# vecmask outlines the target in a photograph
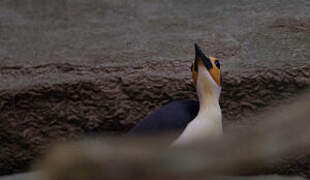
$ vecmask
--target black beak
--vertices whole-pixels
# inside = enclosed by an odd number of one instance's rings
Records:
[[[198,71],[198,61],[199,59],[202,60],[202,61],[207,69],[208,70],[212,69],[213,65],[212,67],[212,63],[210,59],[211,58],[209,58],[206,56],[205,55],[201,50],[199,46],[195,43],[195,58],[194,67],[195,65],[194,69],[197,73]]]

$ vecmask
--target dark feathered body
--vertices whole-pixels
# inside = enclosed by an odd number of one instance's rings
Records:
[[[166,133],[176,131],[180,131],[184,130],[188,123],[195,118],[198,113],[199,109],[199,102],[191,100],[179,100],[170,103],[153,112],[138,123],[138,125],[132,129],[129,133],[131,135],[139,135],[143,134],[143,135],[155,133]]]

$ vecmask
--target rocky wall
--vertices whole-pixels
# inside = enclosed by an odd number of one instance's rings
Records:
[[[93,134],[117,134],[124,133],[132,127],[142,118],[152,111],[171,101],[179,99],[191,99],[196,98],[195,91],[191,81],[189,73],[185,75],[181,73],[189,70],[188,64],[177,61],[173,63],[161,64],[150,63],[141,67],[98,67],[78,66],[67,64],[58,65],[54,64],[32,67],[4,67],[0,68],[2,87],[0,91],[0,175],[23,171],[29,168],[30,163],[45,151],[49,143],[56,139],[65,140]],[[255,124],[255,122],[248,122],[246,117],[251,116],[279,103],[284,103],[291,100],[310,85],[310,65],[295,66],[288,65],[279,69],[258,69],[241,72],[223,72],[223,89],[221,101],[221,105],[223,112],[224,127],[233,126],[239,124]]]

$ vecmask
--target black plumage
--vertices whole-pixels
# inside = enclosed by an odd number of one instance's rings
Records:
[[[180,131],[184,130],[188,123],[195,118],[198,113],[199,109],[199,102],[191,100],[177,100],[179,101],[174,101],[165,105],[159,109],[153,112],[138,123],[137,126],[132,129],[129,133],[131,135],[139,135],[143,134],[143,135],[155,133],[165,133],[173,131]]]

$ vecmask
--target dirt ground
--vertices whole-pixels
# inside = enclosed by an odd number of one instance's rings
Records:
[[[126,132],[138,121],[150,112],[169,102],[179,99],[196,99],[194,88],[191,84],[189,66],[194,55],[193,42],[198,43],[207,54],[221,58],[223,73],[223,90],[221,102],[225,127],[253,125],[257,122],[247,122],[247,117],[255,115],[281,103],[293,101],[294,97],[310,86],[310,2],[306,0],[291,1],[287,0],[279,1],[239,1],[219,0],[203,1],[161,0],[157,1],[129,0],[104,1],[94,0],[88,1],[42,0],[1,0],[0,5],[0,175],[26,171],[34,160],[47,149],[49,143],[56,139],[65,140],[93,134],[118,134]]]

